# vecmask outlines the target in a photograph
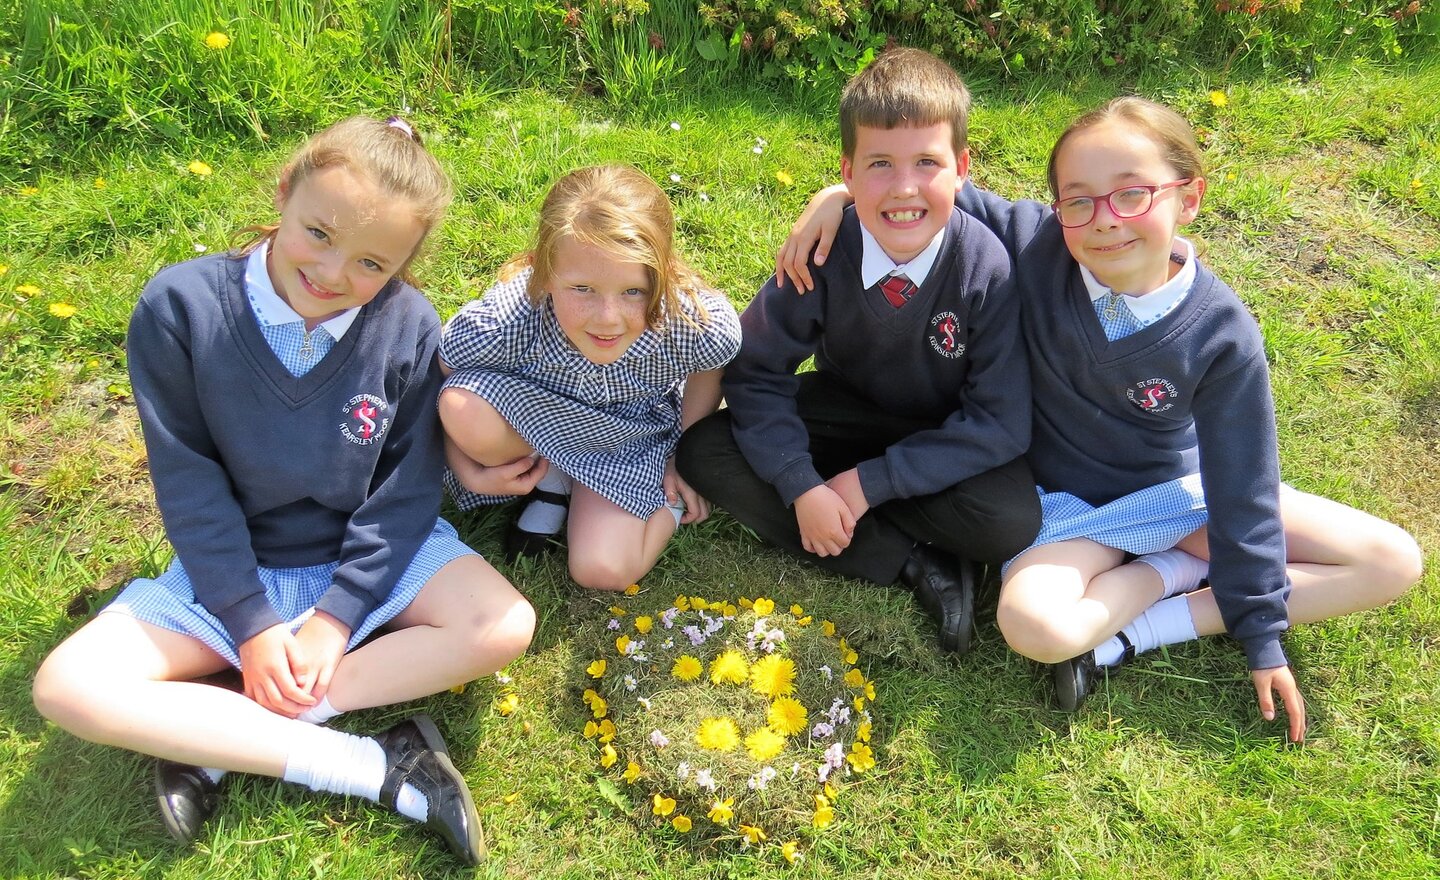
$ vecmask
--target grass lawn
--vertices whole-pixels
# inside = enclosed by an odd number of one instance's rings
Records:
[[[612,597],[584,594],[569,582],[558,556],[501,567],[536,606],[541,624],[531,650],[508,670],[520,708],[504,718],[492,706],[503,689],[491,679],[414,704],[344,716],[346,729],[371,731],[422,707],[437,717],[474,792],[493,851],[480,876],[527,877],[1245,877],[1440,877],[1440,575],[1440,316],[1435,295],[1440,278],[1440,71],[1434,67],[1330,70],[1307,82],[1233,80],[1222,88],[1195,71],[1183,82],[1141,85],[1200,126],[1210,168],[1210,194],[1192,233],[1209,265],[1238,291],[1260,319],[1272,359],[1286,481],[1403,524],[1427,550],[1428,575],[1394,606],[1294,631],[1285,642],[1312,713],[1308,744],[1287,748],[1281,723],[1260,720],[1241,653],[1225,638],[1146,655],[1114,677],[1072,718],[1051,707],[1043,670],[1007,650],[993,624],[994,590],[983,600],[976,650],[958,661],[935,651],[933,628],[906,593],[831,577],[768,549],[723,513],[681,532],[632,603],[661,607],[677,594],[770,596],[835,620],[877,685],[876,768],[844,792],[832,828],[808,842],[806,860],[788,868],[772,846],[759,853],[654,826],[645,800],[597,769],[577,693]],[[0,167],[0,578],[0,877],[431,877],[463,875],[436,840],[377,808],[253,777],[228,781],[222,808],[194,847],[175,847],[164,834],[151,797],[149,759],[81,742],[43,722],[29,703],[28,683],[41,658],[132,576],[157,572],[168,560],[124,368],[124,328],[141,285],[160,266],[224,247],[235,228],[268,218],[275,169],[297,140],[292,132],[264,144],[217,137],[188,147],[81,143],[43,170]],[[757,90],[689,94],[659,112],[619,113],[591,100],[524,92],[457,103],[466,110],[416,121],[458,183],[458,200],[418,272],[443,318],[483,290],[501,262],[524,247],[543,190],[563,170],[600,161],[632,162],[660,182],[675,202],[684,254],[741,307],[764,279],[776,248],[809,194],[838,175],[838,137],[833,117]],[[1112,82],[1031,79],[1015,87],[981,86],[972,125],[975,179],[1006,196],[1040,196],[1049,144],[1070,116],[1116,93]],[[479,550],[497,555],[508,509],[455,520]]]

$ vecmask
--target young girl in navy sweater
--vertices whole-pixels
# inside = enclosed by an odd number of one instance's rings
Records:
[[[1071,711],[1081,704],[1100,670],[1116,667],[1141,651],[1227,631],[1243,644],[1264,718],[1274,718],[1276,694],[1284,704],[1291,741],[1304,739],[1305,705],[1279,640],[1289,623],[1314,621],[1391,602],[1421,577],[1418,546],[1402,529],[1354,509],[1280,484],[1273,403],[1260,330],[1234,292],[1205,268],[1176,230],[1196,217],[1206,186],[1193,130],[1175,111],[1143,99],[1125,96],[1083,116],[1066,129],[1051,153],[1048,176],[1055,203],[1011,202],[967,184],[956,203],[1000,234],[1014,258],[1033,376],[1034,416],[1030,460],[1041,491],[1043,526],[1035,544],[1006,564],[996,621],[1010,646],[1050,665],[1060,704]],[[844,195],[833,187],[814,202],[781,253],[779,266],[802,287],[809,281],[802,259],[823,225],[833,230]],[[826,231],[814,259],[822,263],[831,233]]]
[[[275,201],[280,217],[239,254],[208,256],[163,269],[146,287],[133,314],[126,346],[157,502],[177,558],[161,576],[134,580],[104,611],[51,652],[36,676],[33,699],[43,715],[80,737],[157,756],[157,800],[171,835],[188,841],[215,807],[225,771],[254,773],[377,801],[436,830],[460,859],[475,864],[484,850],[474,803],[433,722],[420,714],[367,738],[323,726],[342,712],[415,700],[497,670],[526,649],[534,627],[533,610],[502,576],[466,547],[439,514],[443,452],[435,403],[441,380],[436,354],[441,327],[432,306],[406,280],[410,264],[451,198],[449,181],[406,123],[356,117],[337,123],[307,142],[282,170]],[[233,666],[243,673],[244,693],[193,681]]]
[[[446,326],[441,352],[445,367],[454,370],[440,396],[440,412],[447,436],[448,482],[461,508],[503,501],[535,490],[506,544],[512,553],[533,552],[568,524],[569,569],[577,584],[593,589],[622,590],[649,571],[680,524],[705,519],[709,504],[676,473],[673,455],[682,430],[717,409],[722,368],[738,352],[740,332],[736,311],[723,295],[709,290],[673,249],[673,214],[667,196],[652,180],[631,167],[613,165],[577,169],[557,180],[543,202],[533,248],[501,269],[499,281],[479,300],[467,304]]]

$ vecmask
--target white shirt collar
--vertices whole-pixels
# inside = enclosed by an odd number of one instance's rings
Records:
[[[1176,237],[1177,252],[1185,258],[1180,270],[1170,279],[1155,290],[1139,296],[1124,294],[1126,304],[1142,326],[1153,322],[1166,314],[1188,293],[1196,274],[1194,249],[1192,244],[1185,239]],[[1113,290],[1103,285],[1085,266],[1080,266],[1081,274],[1092,302],[1111,294]]]
[[[266,259],[271,242],[266,240],[250,254],[247,260],[245,275],[246,291],[258,321],[263,326],[278,326],[305,320],[287,303],[276,292],[267,270]],[[348,309],[318,325],[326,331],[334,340],[339,341],[353,324],[358,314],[359,307]]]
[[[890,274],[900,271],[917,287],[921,286],[933,267],[948,227],[943,227],[918,255],[905,264],[895,264],[862,222],[861,226],[862,248],[861,281],[865,288],[871,287]]]

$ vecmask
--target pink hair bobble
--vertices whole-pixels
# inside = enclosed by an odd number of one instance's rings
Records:
[[[386,125],[397,129],[402,132],[409,138],[418,144],[421,143],[421,138],[407,121],[399,116],[391,116],[384,121]]]

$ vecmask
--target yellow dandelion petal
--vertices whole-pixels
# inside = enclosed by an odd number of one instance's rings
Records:
[[[710,606],[705,598],[697,596],[690,597],[690,605],[693,610],[700,611],[707,610]]]
[[[196,176],[203,177],[207,177],[213,173],[213,168],[201,160],[192,160],[186,167],[188,172]]]
[[[1413,178],[1410,184],[1413,189],[1418,189],[1423,186],[1423,182],[1419,177]]]
[[[769,838],[763,830],[757,826],[742,824],[738,826],[738,831],[745,837],[747,842],[753,844],[757,844]]]
[[[692,820],[688,817],[684,815],[676,815],[671,821],[672,826],[680,833],[686,833],[690,831],[693,826]]]
[[[72,304],[61,302],[58,302],[49,304],[48,311],[53,316],[62,319],[68,319],[74,316],[77,312],[77,308]]]
[[[765,762],[780,754],[784,749],[786,742],[786,738],[767,727],[757,729],[746,737],[745,744],[748,755],[757,762]]]
[[[514,804],[519,798],[519,792],[513,792],[504,796],[502,800],[506,804]]]
[[[822,620],[821,625],[823,635],[833,638],[836,633],[836,628],[834,623],[828,620]]]
[[[629,761],[626,769],[622,774],[622,778],[626,783],[633,784],[638,780],[642,767],[633,761]]]
[[[628,635],[623,635],[623,634],[616,639],[615,644],[617,652],[623,656],[627,654],[627,651],[631,641]]]
[[[626,609],[618,606],[610,606],[609,611],[614,616],[621,617],[626,615],[627,613]]]
[[[713,822],[719,825],[727,825],[733,817],[733,808],[734,798],[718,800],[713,802],[706,816]]]
[[[673,676],[683,681],[693,681],[699,678],[703,671],[703,666],[697,658],[687,654],[679,657],[673,665],[671,672]]]
[[[724,652],[715,658],[712,662],[710,672],[711,682],[717,684],[744,684],[748,677],[749,670],[747,661],[740,651],[732,649]]]
[[[25,297],[33,297],[42,293],[42,290],[36,285],[26,283],[15,286],[15,291]]]
[[[603,658],[594,661],[586,667],[586,672],[593,678],[599,679],[604,675],[607,665],[607,661]]]
[[[750,687],[756,693],[772,698],[790,695],[794,691],[795,665],[790,658],[772,654],[765,657],[753,664],[750,669]]]
[[[450,688],[448,692],[455,694],[463,694],[468,684],[463,682]],[[94,366],[98,366],[98,363],[94,364],[87,362],[87,368],[93,368]]]
[[[225,33],[218,31],[208,33],[204,39],[204,43],[209,49],[218,51],[226,48],[230,45],[231,41],[230,37]]]
[[[599,728],[594,720],[587,720],[583,730],[584,738],[595,738],[599,732]]]
[[[865,681],[863,673],[857,668],[852,668],[845,673],[843,680],[845,685],[853,689],[858,689],[863,687]]]
[[[804,705],[795,699],[783,697],[772,702],[767,713],[767,722],[771,730],[783,736],[793,735],[805,730],[808,724],[808,714]]]
[[[1212,90],[1208,92],[1208,97],[1211,104],[1217,108],[1222,108],[1228,105],[1228,97],[1225,92],[1218,90]]]
[[[730,751],[735,749],[740,739],[738,727],[733,720],[727,717],[721,718],[708,718],[701,721],[696,734],[696,742],[701,748],[717,751]]]
[[[606,718],[601,721],[597,729],[600,743],[609,743],[615,738],[617,731],[616,727],[612,720]]]
[[[876,763],[871,749],[866,743],[856,742],[851,744],[851,749],[847,756],[847,760],[856,772],[864,772],[874,767]]]
[[[832,804],[838,797],[838,791],[831,782],[826,782],[823,789],[824,795]]]
[[[803,854],[799,848],[798,842],[792,840],[784,843],[781,848],[782,855],[788,863],[793,864],[797,863],[803,859]]]
[[[496,711],[503,716],[508,716],[515,712],[518,707],[520,701],[517,694],[511,693],[505,695],[497,700],[495,704]]]
[[[649,616],[637,616],[634,620],[635,629],[642,634],[648,634],[651,630],[653,626],[653,619]]]
[[[640,585],[637,583],[633,583],[624,589],[623,594],[628,597],[632,597],[638,594],[640,590]]]
[[[690,609],[690,602],[688,597],[680,594],[675,600],[673,604],[676,609],[680,611],[686,611]]]
[[[4,275],[9,272],[10,267],[5,264],[0,264],[0,276]]]
[[[774,601],[768,598],[757,598],[753,604],[753,609],[757,616],[767,616],[774,612]]]
[[[24,186],[20,188],[19,193],[22,197],[27,197],[37,195],[40,191],[38,187],[32,186]]]
[[[600,761],[600,765],[604,768],[608,768],[614,765],[618,759],[618,754],[612,744],[605,744],[602,749]]]
[[[676,802],[673,798],[669,798],[657,793],[652,796],[652,814],[659,816],[669,816],[675,810]]]
[[[794,185],[794,178],[787,172],[783,170],[778,170],[775,175],[776,179],[784,186],[789,187]]]
[[[94,178],[93,186],[97,189],[104,189],[108,186],[105,178],[101,177]]]

